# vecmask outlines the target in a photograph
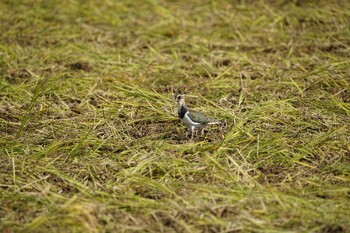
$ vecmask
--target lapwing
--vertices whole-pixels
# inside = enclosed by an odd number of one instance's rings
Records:
[[[191,134],[191,138],[193,138],[193,136],[195,128],[199,128],[202,129],[208,125],[216,124],[220,124],[221,122],[211,118],[205,117],[202,113],[195,111],[191,109],[185,105],[185,96],[184,94],[180,94],[176,96],[176,100],[179,106],[178,111],[179,118],[181,119],[182,123],[186,125]]]

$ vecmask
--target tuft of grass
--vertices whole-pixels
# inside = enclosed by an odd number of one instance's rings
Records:
[[[0,1],[0,232],[297,232],[348,232],[350,217],[350,129],[350,67],[350,9],[347,1],[213,1],[111,1],[21,1]],[[178,121],[174,93],[188,93],[187,103],[193,108],[222,121],[221,125],[211,126],[191,140],[185,134],[186,128]]]

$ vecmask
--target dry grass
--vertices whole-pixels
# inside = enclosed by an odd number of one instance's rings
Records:
[[[182,1],[64,1],[0,1],[0,232],[333,232],[347,232],[350,227],[350,129],[350,8],[346,1]],[[185,129],[178,120],[173,95],[179,92],[189,93],[188,104],[225,123],[219,126],[208,127],[205,133],[191,140],[185,136]]]

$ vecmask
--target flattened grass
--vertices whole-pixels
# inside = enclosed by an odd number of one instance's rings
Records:
[[[76,1],[28,1],[23,2],[1,1],[0,9],[0,230],[7,232],[231,232],[345,232],[349,229],[350,139],[349,35],[350,9],[346,1],[293,1],[236,1],[149,1],[145,2],[123,1],[80,2]],[[186,137],[184,127],[178,121],[173,95],[179,92],[189,93],[187,101],[190,106],[222,121],[221,125],[208,127],[203,135],[199,134],[192,140]]]

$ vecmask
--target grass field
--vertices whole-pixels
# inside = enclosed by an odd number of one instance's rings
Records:
[[[122,0],[85,1],[1,0],[0,5],[0,232],[285,232],[314,232],[331,233],[350,232],[350,5],[348,1],[290,1],[284,0],[266,1],[152,0],[142,1]],[[177,116],[176,93],[186,93],[189,106],[221,121],[221,125],[207,127],[203,135],[199,133],[191,140]]]

